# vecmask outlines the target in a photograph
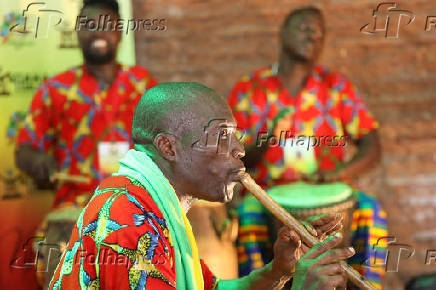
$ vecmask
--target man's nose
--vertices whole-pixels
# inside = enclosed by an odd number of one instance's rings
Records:
[[[109,34],[109,32],[104,30],[105,29],[100,29],[92,32],[93,34],[92,33],[93,38],[95,38],[106,39],[108,34]]]
[[[315,40],[321,39],[322,37],[322,32],[320,30],[316,29],[312,29],[306,34],[308,34],[310,39]]]

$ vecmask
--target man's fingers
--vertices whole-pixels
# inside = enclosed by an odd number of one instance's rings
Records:
[[[325,265],[335,263],[341,260],[344,260],[354,255],[355,254],[355,250],[351,247],[348,248],[334,249],[333,249],[326,252],[320,255],[317,264]]]
[[[314,226],[321,226],[334,221],[342,218],[342,215],[338,213],[327,213],[329,214],[324,214],[311,217],[306,220],[311,223]]]
[[[308,222],[302,221],[301,223],[311,235],[317,237],[318,235],[318,231],[313,228]]]
[[[332,220],[336,218],[336,214],[334,213],[324,213],[326,214],[322,214],[314,216],[307,218],[307,221],[311,223],[313,225],[321,225],[331,221]]]
[[[278,236],[279,240],[280,240],[287,243],[291,242],[291,244],[297,248],[300,246],[301,242],[301,240],[299,236],[295,231],[291,230],[290,231],[287,227],[283,227],[279,229]]]
[[[342,240],[342,234],[338,233],[333,236],[329,237],[324,241],[321,242],[317,244],[305,255],[307,259],[315,259],[324,253],[340,244]]]
[[[316,229],[318,233],[318,236],[320,236],[325,233],[330,232],[336,227],[337,227],[342,224],[342,215],[338,216],[337,215],[334,219],[327,223],[317,226]]]
[[[343,229],[343,225],[344,224],[340,223],[337,225],[332,229],[325,233],[320,236],[320,241],[323,241],[326,237],[331,236],[339,232]]]
[[[274,245],[274,263],[281,269],[286,269],[286,271],[293,269],[295,266],[295,264],[301,255],[301,245],[302,243],[298,234],[293,231],[286,228],[287,227],[282,227],[278,232],[278,236],[276,241]]]
[[[345,288],[347,279],[344,276],[340,275],[335,275],[333,276],[329,276],[326,282],[327,286],[326,289]]]
[[[335,264],[324,265],[319,267],[317,273],[320,275],[329,275],[327,276],[341,275],[345,272],[344,271],[342,267],[339,263],[333,263]]]
[[[301,246],[301,250],[303,254],[303,255],[310,251],[311,248],[309,247],[304,243],[302,243]]]

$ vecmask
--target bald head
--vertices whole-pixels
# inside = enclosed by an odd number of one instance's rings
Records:
[[[306,14],[315,15],[315,16],[320,18],[323,23],[324,21],[324,17],[322,11],[318,8],[314,6],[306,6],[308,7],[304,7],[297,9],[293,10],[286,16],[284,21],[283,22],[282,27],[285,28],[289,23],[292,18],[302,15]]]
[[[162,83],[150,89],[143,95],[136,108],[132,124],[132,138],[135,144],[151,144],[156,136],[161,133],[169,133],[181,138],[188,142],[194,141],[194,139],[199,138],[206,122],[215,116],[222,115],[232,115],[224,99],[211,89],[198,83],[188,82],[169,82],[167,83]]]
[[[237,173],[245,166],[240,159],[244,154],[244,149],[236,134],[236,124],[230,109],[225,100],[211,89],[197,83],[173,82],[160,84],[150,89],[143,95],[136,108],[132,124],[132,137],[135,144],[135,150],[146,152],[161,170],[174,188],[182,204],[185,197],[188,205],[184,210],[189,209],[190,200],[194,197],[212,201],[227,201],[231,199]]]

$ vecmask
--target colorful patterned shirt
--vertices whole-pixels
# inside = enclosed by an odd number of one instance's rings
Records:
[[[54,206],[58,207],[63,203],[84,204],[98,184],[102,177],[100,172],[97,150],[99,141],[116,142],[123,141],[131,143],[131,125],[135,107],[143,93],[158,82],[143,68],[138,66],[130,67],[119,65],[115,80],[109,88],[105,88],[83,65],[72,69],[45,80],[34,96],[23,127],[18,133],[17,145],[30,144],[35,148],[52,155],[57,159],[60,172],[75,175],[90,177],[91,183],[74,183],[70,182],[60,183],[55,198]]]
[[[170,233],[162,213],[146,190],[138,181],[122,176],[114,176],[104,180],[98,188],[80,216],[73,230],[71,238],[52,279],[49,289],[176,289],[176,270],[174,250]],[[204,283],[204,289],[216,289],[218,281],[201,259],[201,264]]]
[[[292,97],[277,74],[277,66],[260,69],[241,79],[233,88],[228,99],[246,147],[256,146],[266,131],[270,133],[278,116],[285,121],[283,136],[314,136],[319,139],[323,136],[332,136],[330,144],[324,143],[314,146],[314,157],[319,169],[334,170],[344,157],[345,137],[356,140],[379,126],[367,109],[352,83],[340,74],[331,72],[321,66],[314,66],[305,86],[296,96]],[[356,193],[357,202],[352,221],[352,245],[358,253],[350,259],[350,263],[376,286],[381,288],[381,279],[384,273],[384,268],[375,266],[383,263],[386,252],[386,241],[380,238],[387,237],[386,214],[376,199],[361,192]],[[238,249],[239,275],[243,276],[263,266],[271,260],[273,256],[266,210],[254,199],[246,197],[238,209],[239,218]],[[265,154],[253,170],[253,176],[258,184],[268,188],[275,185],[293,182],[297,180],[295,161],[286,161],[284,146],[269,146]],[[336,144],[332,141],[336,137]],[[368,263],[371,267],[365,267]]]
[[[290,95],[281,78],[277,76],[277,67],[273,66],[257,70],[250,75],[242,78],[234,87],[229,96],[228,101],[243,137],[243,141],[248,148],[257,144],[267,135],[262,132],[271,132],[279,115],[285,123],[282,137],[276,136],[282,142],[287,138],[294,136],[317,137],[318,145],[313,147],[318,169],[333,170],[343,159],[346,136],[356,140],[379,126],[367,109],[352,83],[340,74],[329,71],[325,68],[315,65],[307,80],[305,87],[294,97]],[[295,162],[288,162],[284,155],[284,146],[269,146],[261,161],[254,168],[253,176],[259,185],[268,186],[296,181]]]

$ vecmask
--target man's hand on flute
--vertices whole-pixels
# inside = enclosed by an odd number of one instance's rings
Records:
[[[289,269],[293,269],[290,272],[294,272],[297,260],[311,249],[301,241],[297,233],[288,229],[287,227],[283,227],[279,230],[277,239],[274,245],[274,259],[272,263],[273,270],[277,270],[278,273],[283,272],[284,274],[289,273]],[[342,229],[342,215],[333,213],[331,214],[325,214],[312,217],[302,223],[312,235],[317,237],[322,241],[327,237],[333,235]]]
[[[282,289],[285,284],[289,279],[293,278],[292,290],[313,289],[332,289],[339,288],[346,284],[347,279],[344,274],[339,262],[355,254],[353,248],[339,249],[332,249],[341,243],[342,239],[342,235],[334,233],[342,228],[342,216],[334,214],[327,214],[314,217],[305,222],[308,230],[316,236],[324,236],[327,234],[336,234],[317,244],[311,249],[304,245],[299,235],[294,231],[284,227],[279,230],[277,239],[274,245],[274,257],[273,261],[265,266],[250,273],[249,275],[239,279],[220,281],[219,288],[224,289]]]
[[[355,251],[352,247],[337,249],[332,249],[341,243],[342,239],[342,235],[338,233],[333,236],[331,236],[324,241],[317,244],[308,252],[300,258],[296,264],[292,286],[292,290],[312,289],[316,290],[339,289],[345,289],[347,281],[344,271],[339,262],[354,255]]]
[[[281,280],[288,280],[284,277],[293,277],[292,286],[292,290],[313,289],[321,290],[334,289],[341,289],[346,287],[347,278],[339,262],[353,256],[355,252],[353,248],[332,249],[341,243],[342,239],[342,235],[338,233],[317,244],[305,254],[301,254],[305,251],[301,246],[301,241],[295,232],[283,227],[279,232],[278,238],[274,246],[275,257],[272,263],[272,272],[281,273]],[[274,288],[281,289],[282,285]]]

